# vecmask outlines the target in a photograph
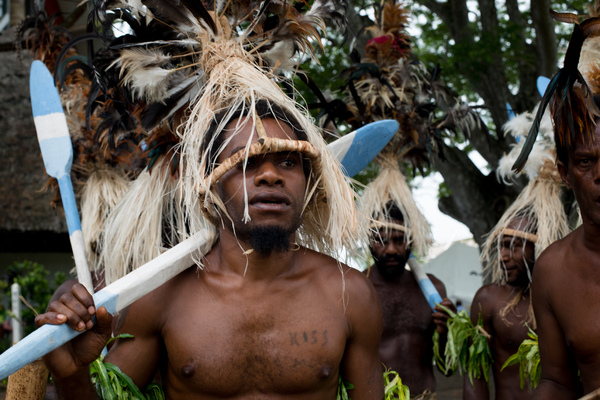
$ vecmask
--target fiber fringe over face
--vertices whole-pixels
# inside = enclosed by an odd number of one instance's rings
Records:
[[[301,110],[275,85],[262,73],[253,66],[246,63],[229,60],[221,72],[217,64],[213,71],[219,74],[206,82],[211,82],[192,110],[182,133],[182,152],[181,162],[183,167],[182,190],[184,194],[183,203],[186,208],[193,209],[199,203],[208,218],[212,220],[218,219],[217,208],[227,214],[223,203],[212,184],[214,170],[212,166],[230,140],[238,134],[244,119],[251,119],[256,127],[255,112],[256,103],[263,100],[280,107],[300,125],[295,128],[306,134],[307,140],[320,154],[321,173],[317,176],[314,169],[309,176],[304,207],[304,219],[298,233],[298,244],[332,255],[345,246],[353,246],[360,237],[353,192],[346,177],[342,174],[339,162],[330,155],[320,134],[305,110]],[[206,137],[216,113],[205,110],[230,110],[218,125],[216,131],[221,132],[236,109],[246,108],[245,116],[239,120],[229,138],[220,145],[216,146],[217,135]],[[241,161],[247,159],[253,141],[248,141]],[[232,221],[236,224],[249,221],[248,206],[246,197],[244,221]],[[210,147],[214,151],[205,151]]]
[[[373,218],[377,221],[384,222],[390,219],[386,211],[386,204],[393,202],[398,207],[404,217],[405,241],[418,256],[425,256],[432,241],[430,226],[415,202],[408,184],[400,169],[398,161],[392,157],[381,157],[378,161],[381,166],[379,174],[366,188],[360,200],[359,206],[360,214],[369,218]],[[376,237],[380,235],[379,231],[385,228],[385,224],[374,222],[371,235]]]

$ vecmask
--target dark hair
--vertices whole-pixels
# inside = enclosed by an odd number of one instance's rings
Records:
[[[558,139],[557,129],[562,129],[555,124],[554,125],[554,134],[556,149],[556,154],[557,160],[562,162],[565,166],[569,166],[568,165],[569,152],[573,150],[574,142],[569,143],[571,144],[563,143]],[[598,94],[593,96],[593,100],[597,107],[600,108],[600,94]],[[575,132],[573,133],[568,133],[573,137],[581,137],[580,132]],[[595,120],[596,123],[600,123],[600,118],[596,117]],[[553,110],[553,114],[557,111]]]
[[[382,217],[385,219],[391,219],[399,221],[404,224],[404,216],[396,203],[390,200],[384,207],[384,208],[381,212],[377,212],[373,214],[373,219],[378,219]]]

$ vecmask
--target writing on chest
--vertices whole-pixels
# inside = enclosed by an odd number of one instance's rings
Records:
[[[169,363],[169,370],[179,379],[189,381],[201,391],[224,395],[232,395],[256,391],[285,392],[310,388],[327,383],[332,379],[336,379],[345,346],[345,339],[338,330],[328,324],[280,324],[273,321],[257,320],[241,321],[224,324],[200,325],[183,332],[169,332],[165,340]]]

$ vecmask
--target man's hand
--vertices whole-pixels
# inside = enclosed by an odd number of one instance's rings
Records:
[[[433,320],[436,326],[437,332],[441,335],[446,335],[448,330],[447,325],[447,321],[450,317],[447,312],[440,307],[436,305],[434,308],[435,312],[433,314]],[[456,306],[448,298],[444,298],[440,304],[455,313],[456,313]]]
[[[35,320],[36,328],[46,324],[59,325],[67,323],[69,327],[80,332],[87,331],[44,357],[44,361],[55,379],[66,379],[87,373],[89,364],[98,358],[110,337],[112,332],[112,317],[103,306],[96,310],[92,297],[82,284],[75,284],[69,292],[63,294],[58,301],[51,302],[46,313],[37,316]],[[92,320],[94,316],[96,317],[96,326]]]

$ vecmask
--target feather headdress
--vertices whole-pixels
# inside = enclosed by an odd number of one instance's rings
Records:
[[[401,127],[375,161],[381,166],[378,177],[368,185],[360,202],[360,210],[365,216],[380,219],[373,225],[381,227],[383,221],[390,219],[385,210],[390,201],[394,202],[403,213],[406,232],[405,237],[417,254],[425,255],[429,244],[432,240],[429,225],[414,202],[410,188],[401,171],[401,164],[411,164],[413,169],[423,171],[424,165],[429,165],[433,153],[442,156],[440,143],[445,137],[468,133],[471,128],[483,126],[478,115],[457,99],[439,79],[439,67],[429,72],[424,64],[413,57],[410,44],[411,38],[406,32],[409,14],[403,6],[392,0],[388,0],[376,5],[376,24],[366,30],[374,36],[367,44],[364,58],[342,74],[346,79],[345,100],[352,115],[349,121],[355,128],[364,124],[387,118],[396,119]]]
[[[552,243],[569,233],[568,219],[561,200],[562,186],[561,179],[555,164],[555,155],[552,126],[549,112],[545,112],[541,121],[539,121],[541,140],[536,141],[524,170],[529,180],[527,185],[489,233],[483,246],[480,258],[486,274],[492,274],[493,283],[506,284],[506,274],[502,266],[500,251],[501,242],[504,235],[518,238],[534,243],[536,258]],[[524,113],[516,116],[506,123],[504,130],[517,138],[518,144],[513,146],[512,150],[501,159],[497,171],[497,177],[507,184],[511,184],[518,174],[511,168],[526,142],[527,135],[533,122],[532,113]],[[519,220],[523,223],[516,229],[510,227],[515,220]]]
[[[81,211],[81,221],[85,247],[88,263],[92,271],[100,272],[103,268],[99,260],[105,220],[127,189],[131,180],[139,171],[129,162],[137,147],[135,143],[121,141],[118,147],[112,146],[95,139],[93,132],[101,125],[103,119],[97,111],[86,119],[86,110],[91,82],[88,75],[79,68],[73,68],[73,60],[82,58],[70,44],[70,36],[66,29],[56,26],[54,16],[49,16],[34,5],[34,12],[21,23],[16,33],[17,43],[23,41],[36,59],[42,60],[49,69],[57,72],[56,76],[61,75],[59,90],[71,137],[74,157],[71,174],[75,192]],[[60,194],[56,180],[50,176],[44,188],[54,190],[55,195],[52,201],[54,207],[61,207]]]
[[[550,11],[552,17],[558,21],[563,22],[573,23],[574,27],[562,68],[552,78],[544,94],[521,153],[514,163],[513,168],[518,171],[523,168],[532,149],[540,129],[539,125],[548,104],[550,104],[552,117],[554,124],[555,143],[558,150],[571,148],[578,137],[585,143],[593,142],[593,134],[595,126],[595,118],[600,117],[600,111],[594,102],[592,91],[582,73],[597,70],[596,61],[591,57],[580,58],[585,42],[589,42],[585,50],[597,48],[596,39],[600,34],[600,17],[589,17],[580,23],[577,15],[568,13],[558,13]]]
[[[334,25],[343,26],[345,2],[317,2],[305,13],[306,2],[280,1],[204,2],[143,0],[118,2],[94,1],[91,19],[95,32],[80,40],[102,39],[106,44],[90,60],[72,60],[71,70],[80,69],[91,79],[86,114],[87,125],[91,128],[96,114],[103,117],[96,126],[94,140],[115,149],[130,141],[137,144],[130,154],[135,166],[148,168],[134,182],[109,216],[104,229],[101,260],[107,268],[106,276],[109,283],[202,227],[211,226],[209,220],[215,217],[219,207],[224,211],[224,203],[213,188],[223,169],[212,166],[228,141],[218,144],[218,135],[237,110],[243,110],[240,117],[250,119],[257,130],[261,123],[255,104],[263,102],[283,110],[307,138],[306,142],[288,141],[281,143],[265,134],[259,143],[249,143],[244,151],[223,163],[231,167],[253,155],[274,151],[292,150],[304,152],[312,161],[303,222],[299,232],[298,243],[331,254],[355,241],[358,229],[352,191],[336,162],[329,154],[318,130],[313,124],[306,110],[302,109],[280,89],[278,82],[285,81],[281,71],[296,68],[299,53],[313,54],[313,43],[319,43],[319,31],[325,29],[324,18],[333,19]],[[115,20],[128,26],[122,36],[115,36]]]

